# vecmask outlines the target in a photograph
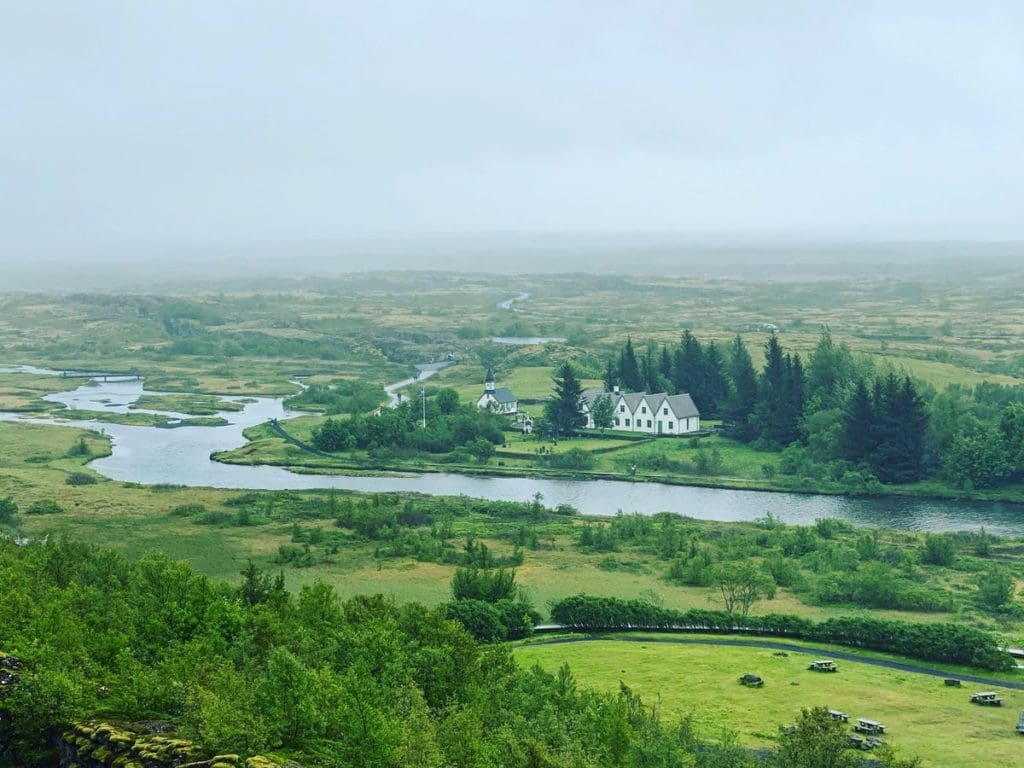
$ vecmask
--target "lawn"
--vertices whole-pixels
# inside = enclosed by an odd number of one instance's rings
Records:
[[[966,682],[962,688],[946,687],[940,678],[841,660],[837,674],[821,674],[806,669],[813,656],[794,653],[778,657],[772,650],[603,640],[551,645],[523,645],[515,648],[515,656],[522,665],[537,664],[551,672],[567,662],[581,684],[614,692],[622,682],[641,695],[648,704],[658,703],[665,718],[693,717],[703,739],[713,740],[723,728],[737,732],[741,742],[752,747],[770,746],[781,727],[793,723],[801,708],[819,706],[840,710],[854,718],[866,717],[886,724],[886,740],[903,756],[920,756],[925,766],[945,768],[1018,765],[1022,738],[1014,732],[1018,711],[1024,704],[1023,691],[1000,689],[1004,707],[984,708],[968,702],[976,686]],[[739,675],[753,672],[766,680],[763,688],[747,688],[738,683]]]

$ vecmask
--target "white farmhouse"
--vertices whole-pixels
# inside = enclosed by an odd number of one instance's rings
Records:
[[[496,388],[492,371],[488,369],[483,393],[477,401],[477,407],[483,409],[490,409],[502,414],[515,415],[518,411],[518,402],[511,390],[504,388]]]
[[[596,428],[592,413],[593,404],[601,396],[610,397],[614,411],[611,429],[616,431],[635,432],[658,435],[679,435],[697,432],[700,428],[700,413],[689,394],[685,393],[675,395],[640,393],[621,393],[616,386],[612,392],[604,392],[600,390],[588,390],[583,393],[582,413],[587,417],[586,428]]]

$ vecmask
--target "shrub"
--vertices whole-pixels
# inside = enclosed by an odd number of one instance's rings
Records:
[[[57,514],[61,513],[65,510],[54,500],[39,500],[34,502],[25,510],[26,514],[38,515],[49,514]]]
[[[69,485],[79,486],[86,485],[96,484],[98,479],[94,476],[83,472],[72,472],[66,477],[65,482]]]
[[[545,455],[541,457],[541,461],[554,468],[571,470],[584,471],[593,469],[595,462],[593,457],[589,452],[577,447],[564,452],[565,453]]]
[[[178,505],[169,510],[168,514],[174,516],[189,517],[199,515],[206,512],[206,508],[204,505],[196,503],[192,503],[190,504]]]
[[[951,566],[956,557],[956,546],[952,537],[942,534],[934,535],[930,534],[925,537],[925,547],[921,556],[922,563],[941,566]]]

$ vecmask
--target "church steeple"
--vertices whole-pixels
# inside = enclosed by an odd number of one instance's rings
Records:
[[[495,390],[495,384],[493,371],[489,366],[486,373],[486,377],[484,385],[484,393],[493,393]]]

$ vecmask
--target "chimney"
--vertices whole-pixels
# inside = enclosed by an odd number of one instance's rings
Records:
[[[620,393],[620,388],[618,385],[614,385],[612,390],[614,395],[619,395]]]

